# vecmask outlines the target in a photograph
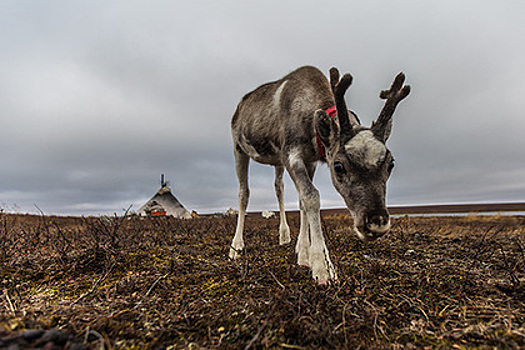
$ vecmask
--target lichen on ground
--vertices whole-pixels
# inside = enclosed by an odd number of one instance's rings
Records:
[[[291,215],[292,243],[283,247],[278,244],[279,218],[248,217],[245,232],[246,249],[238,261],[228,260],[228,250],[235,228],[235,217],[204,217],[191,220],[117,217],[72,218],[0,214],[0,339],[10,339],[30,330],[60,330],[88,348],[98,348],[102,342],[109,348],[233,348],[285,348],[300,349],[329,348],[516,348],[525,348],[525,218],[505,216],[429,217],[402,217],[394,219],[392,233],[376,242],[362,243],[350,232],[351,218],[341,215],[322,217],[326,240],[339,276],[339,282],[328,287],[315,285],[307,268],[296,265],[294,247],[299,225],[298,217]]]

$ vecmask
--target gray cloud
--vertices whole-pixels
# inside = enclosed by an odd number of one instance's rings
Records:
[[[0,37],[2,44],[0,71],[0,203],[34,213],[34,202],[48,213],[75,214],[100,214],[118,212],[132,204],[137,208],[157,190],[159,173],[164,172],[172,183],[176,195],[190,210],[215,211],[238,205],[229,128],[230,117],[242,95],[265,82],[277,79],[300,65],[314,64],[326,72],[332,65],[354,74],[354,82],[346,99],[367,125],[377,116],[382,104],[377,94],[403,69],[414,91],[396,112],[394,132],[389,143],[398,164],[389,185],[389,204],[510,201],[525,199],[524,112],[521,95],[525,88],[525,72],[521,66],[525,55],[523,15],[525,5],[517,1],[496,2],[482,1],[417,3],[409,0],[396,2],[372,1],[365,3],[354,1],[268,1],[257,3],[236,1],[148,2],[125,1],[77,3],[62,1],[5,1],[0,16]],[[276,208],[273,190],[273,169],[258,165],[251,166],[251,209]],[[316,176],[324,206],[343,206],[342,200],[332,188],[326,167],[320,166]],[[286,178],[286,201],[296,208],[296,195],[290,180]]]

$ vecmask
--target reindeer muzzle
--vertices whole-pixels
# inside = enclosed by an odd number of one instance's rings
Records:
[[[372,241],[379,238],[390,231],[391,227],[390,220],[388,212],[384,211],[385,212],[378,212],[367,215],[365,215],[364,220],[357,220],[359,221],[355,228],[358,236],[361,240],[366,241]]]

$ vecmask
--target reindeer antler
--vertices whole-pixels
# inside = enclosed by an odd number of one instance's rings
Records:
[[[348,111],[344,97],[345,94],[352,82],[353,78],[350,74],[346,74],[339,80],[339,71],[335,68],[330,68],[330,81],[335,100],[338,117],[339,121],[340,129],[340,137],[341,143],[344,143],[354,136],[353,128],[350,122]]]
[[[385,142],[390,133],[391,127],[391,119],[396,108],[399,102],[406,98],[410,92],[410,86],[408,85],[402,86],[405,80],[405,76],[403,72],[401,72],[396,77],[389,90],[382,90],[379,97],[386,100],[385,104],[380,113],[376,121],[372,125],[371,129],[376,136],[377,137]]]
[[[332,67],[329,72],[330,74],[330,82],[332,90],[332,91],[335,95],[335,88],[338,83],[340,78],[340,74],[337,68],[333,67]]]

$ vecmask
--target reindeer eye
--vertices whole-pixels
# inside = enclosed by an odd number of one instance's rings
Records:
[[[346,173],[346,171],[342,163],[338,161],[337,160],[334,164],[334,170],[338,175],[342,175]]]
[[[389,164],[388,169],[389,172],[391,172],[395,166],[395,161],[396,160],[392,159]]]

